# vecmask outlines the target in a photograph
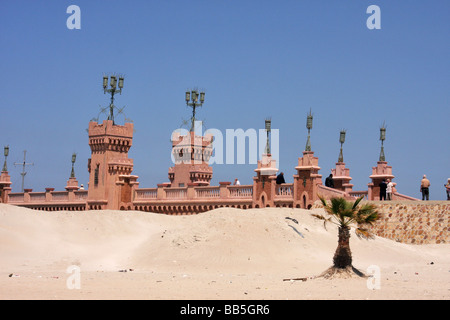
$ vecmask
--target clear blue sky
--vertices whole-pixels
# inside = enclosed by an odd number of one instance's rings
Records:
[[[139,176],[140,187],[155,187],[157,183],[168,181],[168,168],[172,166],[170,136],[190,114],[184,100],[185,89],[197,87],[206,89],[206,102],[197,115],[210,129],[262,129],[266,117],[272,117],[272,127],[280,130],[280,168],[289,183],[306,143],[306,116],[310,108],[315,116],[311,135],[312,149],[319,158],[323,180],[330,172],[339,156],[339,130],[347,129],[344,158],[356,190],[366,190],[380,151],[379,128],[385,121],[387,128],[385,147],[386,159],[393,169],[398,192],[419,198],[419,183],[424,173],[431,181],[431,199],[444,199],[445,193],[443,185],[450,176],[450,1],[414,1],[410,0],[306,1],[207,0],[111,1],[78,0],[30,1],[1,0],[0,5],[0,146],[10,145],[8,168],[13,184],[13,192],[20,192],[22,168],[12,164],[23,161],[23,151],[27,149],[27,161],[35,164],[27,168],[25,187],[40,191],[49,186],[63,191],[70,174],[72,153],[77,152],[75,172],[80,184],[88,182],[87,162],[90,155],[87,132],[88,124],[109,101],[101,86],[103,73],[125,73],[125,86],[116,103],[134,123],[135,133],[129,156],[134,159],[134,174]],[[242,184],[251,184],[256,165],[225,165],[214,165],[213,185],[239,177]],[[81,8],[81,30],[68,30],[66,8],[73,3]],[[381,8],[381,30],[368,30],[366,8],[373,3]]]

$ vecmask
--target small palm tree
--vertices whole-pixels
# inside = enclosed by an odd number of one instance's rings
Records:
[[[338,237],[338,246],[333,258],[333,265],[321,275],[328,278],[336,274],[347,273],[355,273],[362,277],[363,274],[352,266],[352,257],[350,247],[350,229],[354,227],[357,236],[367,239],[373,238],[371,232],[366,227],[371,224],[379,218],[375,205],[371,204],[364,204],[358,207],[363,197],[359,198],[353,203],[342,198],[332,198],[329,205],[324,198],[319,196],[325,210],[330,216],[327,218],[321,215],[313,214],[313,216],[324,221],[324,226],[326,229],[326,223],[330,222],[339,226]]]

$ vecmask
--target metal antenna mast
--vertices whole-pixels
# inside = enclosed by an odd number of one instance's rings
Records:
[[[34,163],[27,163],[26,160],[26,150],[24,150],[24,159],[23,163],[14,163],[14,165],[22,165],[23,167],[22,174],[21,172],[22,178],[22,188],[21,192],[24,192],[24,179],[27,172],[25,170],[26,166],[29,165],[34,165]]]

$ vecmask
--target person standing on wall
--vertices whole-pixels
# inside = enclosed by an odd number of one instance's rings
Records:
[[[380,193],[380,201],[385,200],[386,200],[386,195],[387,185],[385,180],[384,178],[380,184],[379,183]]]
[[[282,172],[277,176],[276,180],[276,184],[282,184],[286,183],[284,177],[284,173]]]
[[[394,186],[391,180],[389,179],[387,179],[387,181],[386,196],[387,200],[392,200],[393,186],[394,188]]]
[[[325,182],[325,186],[332,188],[334,188],[334,182],[332,174],[331,174],[326,178]]]
[[[446,185],[444,185],[446,189],[447,199],[448,200],[450,200],[450,179],[449,177]]]
[[[429,192],[430,182],[427,178],[426,175],[423,175],[423,180],[422,178],[421,183],[420,190],[422,194],[422,201],[426,199],[427,200],[429,200]]]

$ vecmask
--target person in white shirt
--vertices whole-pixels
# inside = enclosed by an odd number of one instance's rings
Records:
[[[387,200],[392,200],[392,198],[393,186],[394,186],[391,180],[389,179],[387,179],[387,185],[386,192]]]

